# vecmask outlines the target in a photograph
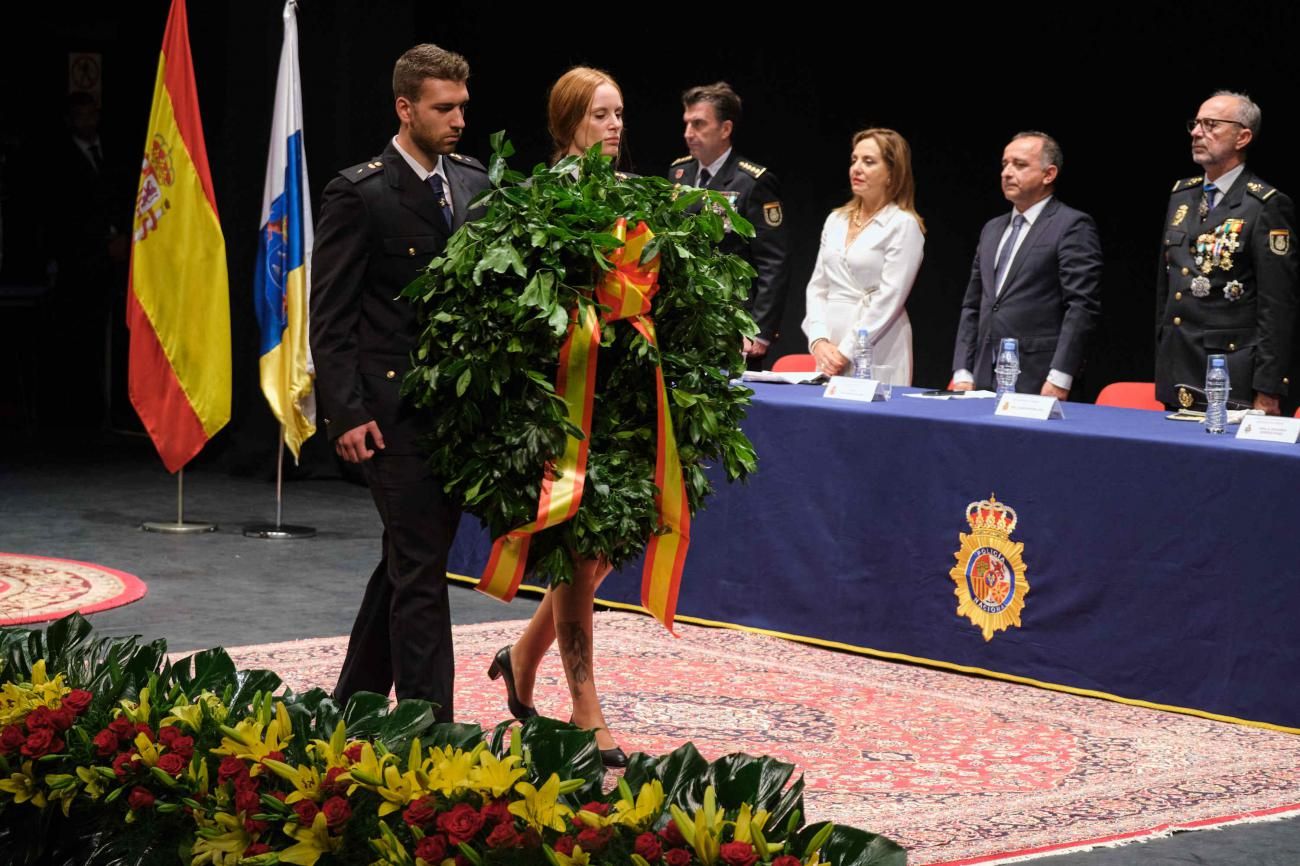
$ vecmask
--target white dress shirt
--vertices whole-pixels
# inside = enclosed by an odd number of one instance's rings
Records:
[[[454,211],[454,203],[450,184],[444,168],[443,155],[439,155],[433,171],[426,170],[417,160],[402,148],[396,137],[393,137],[393,143],[398,152],[421,180],[427,184],[430,175],[437,174],[441,179],[445,196],[449,207]]]

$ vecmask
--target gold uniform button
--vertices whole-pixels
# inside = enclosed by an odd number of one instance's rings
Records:
[[[391,370],[388,370],[385,375],[386,378],[391,380],[395,378],[395,371]]]
[[[1282,381],[1284,385],[1289,385],[1289,378],[1283,377]]]
[[[1182,293],[1180,292],[1176,292],[1175,296],[1175,300],[1176,300],[1180,301],[1182,297]]]
[[[1229,347],[1229,351],[1235,351],[1236,347],[1235,348],[1235,343],[1230,343],[1228,349]]]
[[[411,247],[412,248],[408,248],[408,255],[413,257],[416,253],[416,252],[415,248]]]
[[[1181,275],[1186,276],[1190,274],[1189,268],[1185,267],[1184,266],[1181,270]]]
[[[1181,317],[1174,317],[1173,322],[1174,326],[1180,326],[1181,324]]]

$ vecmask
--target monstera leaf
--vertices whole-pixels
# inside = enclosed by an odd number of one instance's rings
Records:
[[[569,799],[575,803],[580,804],[600,797],[604,775],[604,768],[595,739],[594,732],[560,721],[539,716],[528,719],[519,729],[520,744],[530,768],[529,781],[540,787],[554,772],[562,779],[584,779],[587,783],[570,795]],[[504,722],[494,729],[489,746],[496,755],[504,755],[509,749],[511,722]]]
[[[797,856],[811,854],[810,844],[821,835],[825,836],[820,845],[822,861],[842,866],[906,866],[907,859],[905,849],[886,837],[854,828],[820,822],[803,827],[789,839],[787,850]]]

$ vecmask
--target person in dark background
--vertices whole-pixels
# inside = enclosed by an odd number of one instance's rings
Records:
[[[788,244],[779,182],[773,172],[741,156],[733,147],[733,136],[741,117],[741,97],[725,82],[689,88],[682,96],[684,139],[691,154],[672,163],[667,176],[674,183],[716,190],[729,198],[734,209],[754,226],[755,237],[747,241],[729,230],[720,250],[742,256],[757,271],[750,289],[748,308],[760,329],[754,338],[745,340],[744,349],[750,369],[761,369],[770,346],[778,339],[788,285]]]

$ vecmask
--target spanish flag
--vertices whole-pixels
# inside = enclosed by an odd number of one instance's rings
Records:
[[[225,249],[205,150],[187,32],[185,0],[173,0],[160,58],[136,204],[126,322],[130,328],[129,387],[131,400],[169,472],[183,468],[230,419],[231,369],[229,295]]]
[[[269,152],[263,198],[258,260],[255,276],[255,306],[261,334],[259,368],[262,391],[283,429],[284,441],[297,460],[302,443],[315,432],[314,370],[308,340],[308,306],[313,232],[303,138],[301,87],[298,57],[296,0],[287,0],[283,9],[284,37],[278,75]]]

